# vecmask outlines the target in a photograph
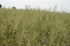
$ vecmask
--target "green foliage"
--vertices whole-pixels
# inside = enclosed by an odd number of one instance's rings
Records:
[[[43,10],[37,9],[39,10],[32,9],[34,10],[30,9],[32,10],[27,9],[23,10],[9,9],[5,9],[1,8],[3,9],[0,8],[0,46],[70,46],[70,14],[66,13],[60,13],[56,12],[58,13],[52,12],[51,12]]]
[[[2,8],[2,5],[0,3],[0,8]]]
[[[13,6],[12,9],[16,9],[17,8]]]

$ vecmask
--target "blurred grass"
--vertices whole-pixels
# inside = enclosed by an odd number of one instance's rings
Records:
[[[26,9],[24,10],[18,9],[20,10],[14,9],[8,9],[0,8],[0,46],[70,46],[70,14],[66,13],[52,12],[51,12],[44,10],[36,10],[32,9],[34,10],[30,9]]]

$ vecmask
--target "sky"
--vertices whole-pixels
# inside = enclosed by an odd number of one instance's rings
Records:
[[[31,8],[38,8],[43,9],[47,9],[51,8],[52,10],[56,5],[57,7],[57,11],[59,11],[63,10],[69,12],[70,12],[70,5],[69,7],[70,3],[70,0],[0,0],[0,5],[1,3],[3,7],[10,8],[14,6],[18,9],[22,9],[20,8],[24,9],[26,5],[30,5]]]

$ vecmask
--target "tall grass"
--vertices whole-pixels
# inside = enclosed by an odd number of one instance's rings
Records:
[[[43,10],[35,10],[29,9],[31,10],[27,9],[23,10],[11,9],[6,9],[0,8],[0,46],[70,46],[70,14],[66,13],[51,12]]]

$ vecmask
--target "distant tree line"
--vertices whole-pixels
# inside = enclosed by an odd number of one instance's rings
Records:
[[[13,6],[12,9],[16,9],[17,8]]]
[[[2,5],[0,3],[0,8],[2,8]]]
[[[16,9],[17,8],[13,6],[12,9]],[[2,5],[0,3],[0,8],[2,8]]]

